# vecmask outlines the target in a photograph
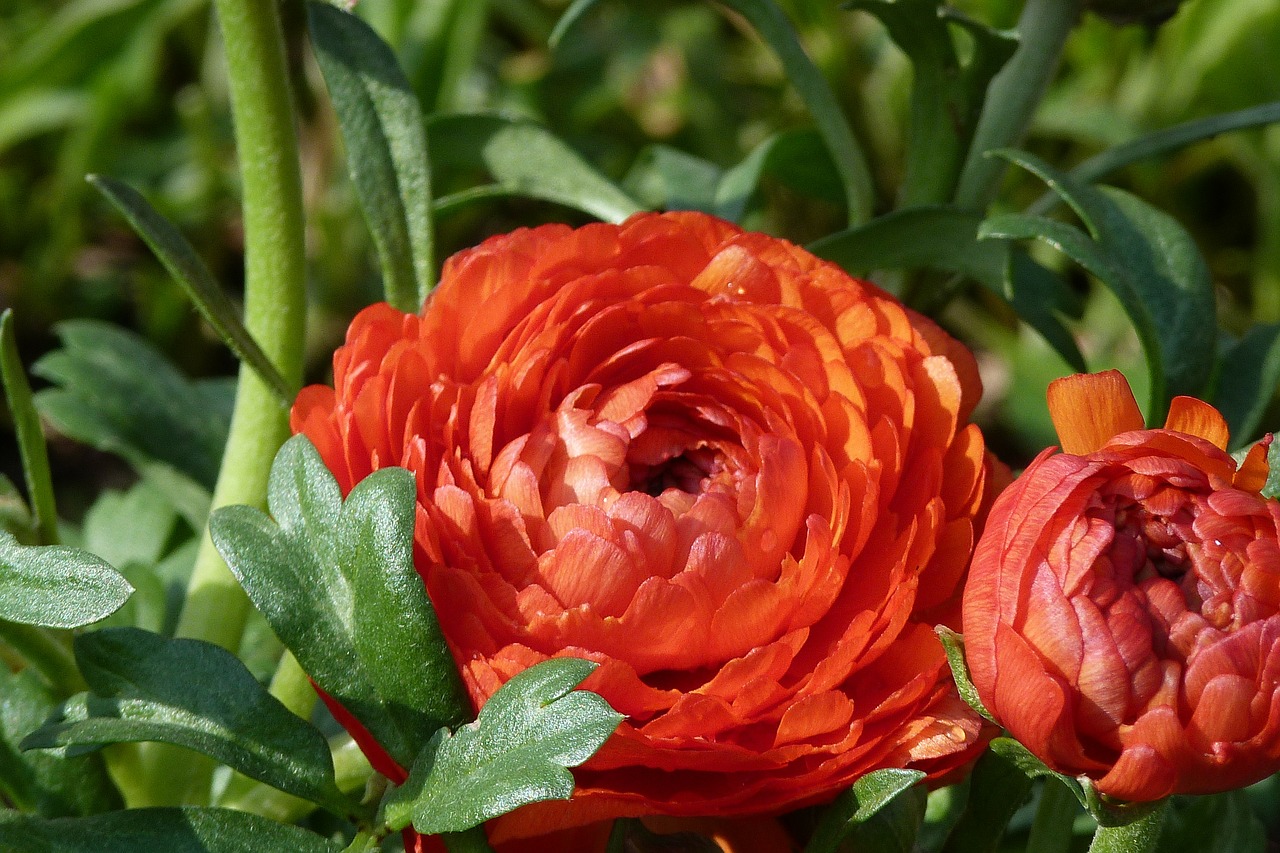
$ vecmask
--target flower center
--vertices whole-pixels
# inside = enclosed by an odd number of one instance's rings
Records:
[[[631,462],[630,467],[631,490],[643,492],[653,497],[658,497],[669,488],[694,495],[705,492],[713,478],[724,469],[724,462],[721,454],[704,446],[692,446],[657,464],[648,464],[641,462]]]

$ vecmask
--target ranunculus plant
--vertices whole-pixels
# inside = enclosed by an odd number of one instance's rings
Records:
[[[56,167],[74,173],[142,76],[128,72],[171,41],[213,46],[215,61],[181,62],[226,80],[230,121],[211,121],[209,101],[183,90],[183,143],[130,151],[146,172],[187,157],[216,169],[218,128],[233,126],[238,176],[201,182],[179,169],[164,183],[193,197],[236,187],[243,215],[201,232],[166,219],[130,182],[98,174],[88,180],[149,248],[241,367],[237,378],[192,378],[138,335],[94,318],[59,324],[57,347],[24,365],[13,312],[0,312],[0,373],[25,490],[0,482],[0,851],[299,853],[715,850],[760,853],[1223,850],[1259,851],[1276,842],[1280,727],[1280,453],[1262,431],[1280,375],[1280,325],[1261,323],[1266,276],[1247,301],[1229,289],[1240,251],[1209,264],[1188,229],[1135,192],[1095,183],[1134,162],[1280,116],[1270,103],[1141,135],[1072,168],[1026,131],[1072,122],[1063,100],[1037,113],[1070,41],[1127,20],[1179,22],[1210,3],[1025,0],[1015,27],[976,1],[854,0],[844,6],[741,0],[671,10],[617,1],[311,3],[213,0],[216,37],[187,19],[200,3],[74,1],[0,79],[0,149],[93,102],[98,116]],[[69,438],[124,461],[85,496],[52,467]],[[92,47],[143,32],[84,93],[70,92]],[[245,254],[243,284],[207,251],[211,233]],[[1045,383],[1061,452],[1034,422]],[[561,81],[540,114],[530,79]],[[1084,372],[1118,360],[1143,393],[1140,406],[1121,372]],[[494,58],[514,30],[539,42]],[[779,113],[756,104],[772,79]]]

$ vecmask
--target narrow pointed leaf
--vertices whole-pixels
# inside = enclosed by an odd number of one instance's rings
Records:
[[[289,405],[299,389],[290,386],[244,325],[237,311],[201,257],[176,227],[151,206],[145,198],[128,184],[104,176],[90,175],[87,180],[112,203],[149,247],[213,329],[239,359],[250,366],[283,405]]]
[[[0,312],[0,380],[13,422],[38,539],[42,544],[54,544],[58,541],[57,518],[46,444],[30,388],[18,353],[11,308]]]
[[[1152,398],[1148,415],[1152,422],[1162,422],[1170,399],[1178,394],[1201,395],[1212,371],[1216,340],[1215,302],[1208,267],[1189,234],[1175,220],[1132,195],[1117,189],[1085,185],[1025,152],[1004,151],[1001,155],[1039,176],[1074,209],[1088,232],[1042,217],[1015,215],[993,217],[984,225],[981,237],[1005,239],[1038,239],[1053,245],[1113,290],[1133,322],[1145,351],[1151,377]]]
[[[907,853],[911,851],[924,814],[926,792],[916,785],[927,775],[921,771],[891,768],[876,771],[861,778],[823,812],[813,836],[805,849],[805,853],[837,853],[845,843],[859,850],[876,850],[885,853]]]
[[[855,137],[832,90],[820,71],[804,50],[794,26],[774,0],[724,0],[724,4],[744,17],[777,54],[790,82],[801,96],[825,141],[838,171],[844,191],[850,225],[858,225],[870,219],[874,201],[874,190],[866,157]]]
[[[267,499],[274,520],[256,509],[240,506],[219,509],[210,521],[214,543],[268,623],[316,683],[364,725],[395,761],[407,767],[439,726],[461,723],[470,717],[470,707],[421,580],[413,565],[413,538],[416,492],[412,474],[400,468],[380,469],[357,485],[343,503],[337,483],[305,436],[296,436],[284,445],[272,466]]]
[[[407,781],[383,801],[388,825],[397,830],[411,823],[418,832],[428,834],[463,831],[528,803],[570,797],[575,783],[567,769],[588,760],[615,730],[623,718],[595,693],[574,690],[595,668],[596,664],[571,657],[548,660],[516,675],[485,704],[476,721],[453,732],[439,731],[415,761]]]
[[[144,850],[171,853],[340,853],[341,846],[309,831],[243,812],[219,808],[182,807],[178,808],[147,808],[118,811],[87,817],[44,819],[10,811],[0,811],[0,849],[14,853],[140,853]]]
[[[642,209],[641,205],[608,179],[566,143],[546,128],[530,121],[493,115],[465,114],[432,117],[427,130],[432,141],[433,169],[463,173],[480,169],[487,171],[506,193],[558,203],[582,211],[605,221],[619,222]]]
[[[573,0],[557,22],[548,39],[548,44],[553,50],[558,47],[565,34],[579,20],[594,6],[600,1],[598,0]]]
[[[343,814],[351,813],[353,805],[336,787],[332,760],[324,736],[270,695],[234,655],[208,642],[169,638],[132,628],[107,628],[76,638],[76,659],[93,693],[81,693],[64,702],[47,723],[24,740],[23,749],[63,749],[69,755],[108,743],[154,741],[172,743],[207,755],[250,777]]]
[[[369,26],[354,15],[323,3],[309,3],[309,19],[316,55],[337,114],[347,153],[348,170],[377,249],[388,301],[405,312],[414,312],[421,306],[435,281],[435,258],[430,170],[422,110],[411,86],[387,44]]]
[[[1238,448],[1256,438],[1264,414],[1280,383],[1280,324],[1255,325],[1243,337],[1228,348],[1223,356],[1212,401],[1228,421],[1233,446]]]
[[[22,546],[8,533],[0,533],[0,618],[24,624],[58,628],[76,628],[103,619],[121,607],[134,590],[113,567],[94,555],[79,549],[62,546]]]

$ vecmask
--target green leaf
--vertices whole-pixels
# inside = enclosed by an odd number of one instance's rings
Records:
[[[980,282],[996,293],[1003,295],[1007,248],[994,243],[979,241],[977,237],[982,220],[977,214],[947,206],[931,206],[898,210],[875,219],[862,226],[835,233],[809,244],[808,249],[819,257],[835,262],[852,274],[866,274],[875,270],[904,269],[931,269],[961,274]]]
[[[91,553],[66,546],[22,546],[8,533],[0,533],[0,612],[6,620],[31,625],[59,628],[76,628],[101,620],[121,607],[134,590],[112,566]]]
[[[1174,219],[1124,191],[1083,185],[1027,153],[1004,151],[1002,155],[1041,177],[1074,209],[1089,233],[1054,220],[1017,214],[992,217],[982,227],[979,237],[1007,240],[1038,239],[1063,252],[1114,291],[1134,325],[1145,351],[1151,376],[1152,397],[1148,417],[1153,422],[1162,422],[1170,399],[1177,394],[1200,395],[1211,374],[1216,342],[1215,302],[1208,268],[1189,234]]]
[[[86,179],[112,203],[149,247],[213,329],[239,360],[249,365],[284,406],[289,405],[299,390],[290,386],[245,327],[236,310],[201,257],[176,227],[151,206],[143,196],[127,184],[104,176],[91,175]]]
[[[912,62],[913,72],[909,138],[906,169],[900,205],[904,207],[942,203],[953,196],[992,77],[1008,62],[1018,44],[1015,34],[994,29],[963,16],[934,0],[852,0],[843,8],[864,10],[879,19]],[[954,25],[964,29],[971,43],[966,62],[962,60],[951,31]]]
[[[19,490],[7,476],[0,474],[0,531],[7,532],[24,544],[32,544],[33,520],[29,509]]]
[[[772,0],[723,0],[724,4],[744,17],[777,54],[789,80],[803,99],[825,142],[839,174],[845,197],[850,225],[857,225],[869,220],[874,204],[874,192],[870,171],[865,156],[851,130],[837,99],[823,75],[805,52],[795,28],[780,7]]]
[[[942,853],[994,853],[999,849],[1000,841],[1012,816],[1021,806],[1030,792],[1031,780],[1017,763],[996,749],[990,749],[980,757],[971,774],[971,791],[965,811],[948,836]]]
[[[1263,497],[1269,499],[1280,499],[1280,440],[1273,439],[1267,449],[1268,474],[1266,482],[1260,492]]]
[[[972,684],[964,652],[963,636],[940,624],[935,630],[942,644],[959,694],[969,707],[981,716],[991,722],[996,722],[979,697],[976,687]]]
[[[1242,789],[1214,795],[1180,799],[1166,818],[1158,849],[1163,853],[1263,853],[1268,849],[1265,828],[1250,806],[1248,795]]]
[[[750,202],[766,176],[772,176],[800,192],[839,205],[844,201],[838,191],[839,177],[831,157],[820,136],[811,130],[795,130],[774,134],[761,143],[736,165],[723,174],[715,191],[715,205],[710,211],[726,219],[740,222]]]
[[[598,0],[573,0],[557,22],[548,39],[548,45],[553,50],[557,48],[567,31],[579,20],[583,17],[588,10],[597,4]]]
[[[308,4],[311,33],[318,61],[330,92],[346,147],[348,169],[378,253],[388,301],[405,312],[414,312],[422,305],[435,282],[435,262],[430,165],[422,111],[412,88],[387,44],[361,19],[328,5],[314,2]]]
[[[46,724],[23,740],[23,749],[63,749],[67,755],[79,754],[84,748],[123,742],[159,741],[179,745],[211,757],[252,778],[345,815],[353,812],[353,804],[337,789],[327,741],[320,732],[288,710],[265,690],[234,655],[212,644],[195,640],[166,638],[134,628],[107,628],[76,637],[76,659],[93,693],[81,693],[64,702]]]
[[[1246,334],[1227,349],[1221,359],[1216,388],[1211,401],[1227,420],[1234,447],[1239,448],[1252,440],[1256,435],[1267,407],[1280,385],[1280,324],[1263,324],[1252,327]]]
[[[644,148],[622,181],[622,189],[650,209],[713,211],[715,199],[722,172],[715,164],[670,146],[658,144]]]
[[[427,132],[432,143],[433,168],[442,172],[468,173],[480,170],[488,172],[497,183],[499,192],[558,203],[610,222],[619,222],[642,209],[641,205],[601,174],[579,154],[546,128],[530,121],[492,115],[461,114],[430,117]]]
[[[577,766],[592,756],[614,731],[623,718],[595,693],[573,690],[596,668],[596,664],[573,657],[547,660],[514,676],[484,705],[476,721],[451,734],[446,730],[438,731],[414,763],[407,782],[384,800],[386,820],[394,830],[412,824],[418,832],[428,834],[463,831],[528,803],[571,797],[575,781],[566,768]]]
[[[169,853],[340,853],[340,846],[304,829],[284,825],[249,813],[219,808],[182,807],[178,808],[146,808],[112,812],[89,817],[44,819],[13,812],[0,812],[0,848],[11,853],[139,853],[146,851]]]
[[[813,836],[805,849],[805,853],[837,853],[844,843],[857,850],[875,850],[884,853],[910,853],[924,816],[927,793],[917,785],[926,775],[923,771],[890,768],[876,771],[861,778],[823,812]]]
[[[56,327],[64,348],[45,355],[33,367],[33,372],[60,387],[42,390],[35,397],[36,407],[62,433],[99,449],[122,456],[146,479],[162,491],[195,529],[202,529],[208,512],[209,492],[215,484],[230,421],[234,382],[221,379],[190,382],[157,351],[136,335],[107,323],[79,320],[65,322]]]
[[[101,755],[63,756],[45,752],[21,754],[18,744],[45,720],[55,703],[51,693],[30,668],[16,673],[0,670],[0,797],[22,811],[32,811],[44,817],[76,816],[123,808],[123,802],[107,774]]]
[[[213,541],[255,605],[313,680],[368,729],[393,759],[407,768],[437,728],[468,720],[471,710],[421,580],[412,563],[416,490],[412,474],[398,467],[379,470],[358,484],[343,503],[337,483],[305,436],[295,436],[279,451],[269,475],[268,502],[274,521],[256,509],[237,505],[216,511],[210,525]]]
[[[177,516],[170,502],[153,486],[143,480],[126,491],[107,490],[101,493],[85,515],[81,530],[82,543],[84,548],[114,565],[136,562],[155,564],[163,557],[175,531]]]
[[[44,544],[55,544],[58,540],[57,516],[46,445],[31,391],[18,353],[11,308],[0,312],[0,381],[12,417],[25,479],[33,510],[37,539]]]

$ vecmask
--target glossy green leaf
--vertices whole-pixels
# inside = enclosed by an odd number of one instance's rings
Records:
[[[65,546],[22,546],[8,533],[0,533],[0,612],[6,620],[31,625],[59,628],[75,628],[101,620],[122,606],[134,590],[113,567],[89,552]]]
[[[379,470],[358,484],[343,503],[337,483],[305,436],[296,436],[283,446],[272,467],[267,498],[272,517],[242,505],[218,510],[210,521],[213,541],[259,611],[317,684],[357,718],[396,761],[407,767],[437,729],[469,719],[471,710],[412,557],[416,491],[412,474],[398,467]]]
[[[86,179],[112,203],[149,247],[216,333],[240,360],[250,366],[283,405],[289,405],[298,392],[282,376],[245,327],[237,311],[203,260],[177,228],[157,211],[140,193],[127,184],[104,176],[91,175]]]
[[[31,501],[36,538],[43,544],[53,544],[58,541],[57,516],[46,444],[30,388],[18,353],[11,309],[0,312],[0,380],[13,422],[26,484]]]
[[[863,10],[878,18],[912,62],[913,74],[908,151],[900,205],[904,207],[943,203],[952,197],[992,78],[1012,56],[1018,41],[1013,33],[996,30],[952,11],[935,0],[851,0],[844,8]],[[971,43],[963,62],[952,32],[952,26],[963,27]]]
[[[337,789],[327,742],[321,733],[287,709],[264,689],[235,656],[213,644],[189,639],[171,639],[133,628],[107,628],[76,637],[76,658],[93,693],[81,693],[64,702],[46,724],[23,740],[23,749],[63,749],[69,756],[110,743],[152,741],[172,743],[207,755],[253,778],[342,814],[352,812],[353,804]]]
[[[354,15],[322,3],[309,3],[310,27],[316,54],[335,108],[347,152],[347,167],[377,249],[388,301],[409,313],[420,308],[435,281],[435,258],[430,167],[422,112],[418,100],[389,46],[370,27]]]
[[[1042,177],[1075,211],[1089,233],[1053,219],[1015,214],[992,217],[981,228],[980,237],[1008,240],[1037,239],[1057,248],[1114,291],[1133,323],[1146,354],[1151,377],[1152,399],[1148,415],[1152,422],[1162,421],[1170,399],[1177,394],[1199,395],[1212,372],[1216,340],[1215,303],[1209,271],[1191,236],[1171,217],[1124,191],[1083,185],[1032,156],[1021,152],[1003,152],[1005,157]]]
[[[487,171],[504,193],[555,202],[610,222],[619,222],[642,209],[641,205],[605,177],[585,159],[545,127],[530,121],[493,115],[460,114],[431,117],[428,126],[434,169],[465,174],[479,170]]]
[[[124,804],[108,776],[101,755],[64,756],[43,752],[21,753],[19,742],[42,724],[56,703],[47,686],[29,668],[16,673],[0,670],[0,797],[17,808],[46,817],[78,816],[122,808]]]
[[[1280,323],[1255,325],[1241,338],[1229,347],[1222,356],[1214,395],[1212,401],[1226,419],[1230,429],[1233,447],[1239,448],[1255,439],[1267,407],[1280,385]]]
[[[614,731],[623,718],[595,693],[574,690],[595,668],[596,664],[571,657],[548,660],[514,676],[484,705],[476,721],[450,733],[444,729],[436,734],[414,763],[407,781],[383,801],[388,825],[397,830],[411,824],[424,835],[463,831],[528,803],[571,797],[575,782],[567,769],[588,760]]]
[[[876,771],[861,778],[824,810],[814,833],[805,849],[805,853],[837,853],[843,843],[857,850],[875,850],[884,853],[910,853],[923,819],[927,794],[918,784],[927,775],[922,771],[890,768]]]
[[[850,225],[858,225],[869,220],[874,204],[874,190],[866,157],[854,135],[833,92],[820,71],[804,50],[794,26],[774,0],[723,0],[724,4],[746,18],[779,57],[789,81],[804,101],[828,148],[840,177],[845,197]]]
[[[183,807],[179,808],[146,808],[112,812],[89,817],[44,819],[18,813],[0,811],[0,848],[10,853],[140,853],[147,851],[170,853],[341,853],[339,845],[304,829],[285,825],[244,812],[218,808]]]
[[[72,438],[126,459],[139,474],[162,491],[196,530],[203,527],[229,426],[235,383],[224,379],[188,381],[156,350],[136,335],[107,323],[81,320],[65,322],[56,327],[64,347],[42,357],[33,367],[33,372],[59,387],[42,390],[35,397],[36,407],[60,431]]]

